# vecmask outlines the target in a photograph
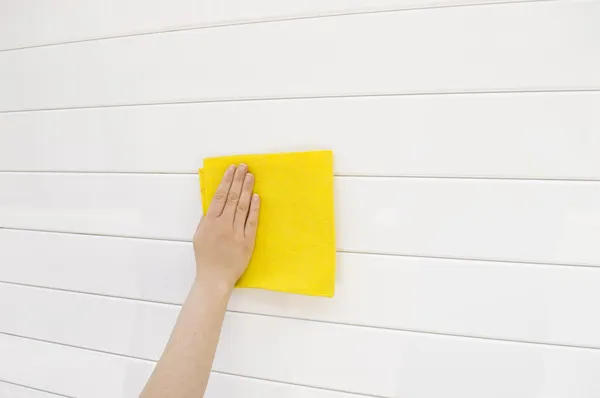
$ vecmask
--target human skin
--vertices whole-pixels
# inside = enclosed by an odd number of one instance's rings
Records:
[[[145,398],[196,398],[203,397],[208,381],[227,305],[235,284],[247,267],[253,253],[259,216],[260,202],[259,196],[253,193],[254,177],[248,170],[247,166],[242,164],[238,167],[232,165],[227,170],[205,216],[198,225],[193,241],[196,265],[196,277],[165,349],[140,397]]]

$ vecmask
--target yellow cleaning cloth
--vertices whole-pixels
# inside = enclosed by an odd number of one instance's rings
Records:
[[[255,249],[250,265],[237,283],[237,287],[259,288],[301,294],[332,297],[334,292],[336,250],[335,245],[333,191],[333,158],[331,151],[229,156],[204,159],[203,169],[199,170],[204,215],[228,165],[245,163],[255,176],[255,190],[261,197],[260,216]]]

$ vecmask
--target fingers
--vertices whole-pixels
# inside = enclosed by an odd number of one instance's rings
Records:
[[[260,198],[258,194],[253,194],[252,197],[249,211],[245,226],[245,237],[254,240],[256,236],[256,233],[258,225],[260,206]]]
[[[241,164],[236,170],[233,179],[226,201],[221,217],[225,217],[229,219],[233,222],[234,217],[241,193],[243,184],[248,170],[247,165]]]
[[[218,217],[222,212],[226,202],[234,177],[236,170],[236,165],[232,165],[228,167],[214,196],[207,212],[207,216]]]
[[[234,218],[234,229],[242,236],[244,236],[244,230],[251,202],[254,184],[254,177],[251,173],[247,173],[244,180],[240,197],[237,206]]]

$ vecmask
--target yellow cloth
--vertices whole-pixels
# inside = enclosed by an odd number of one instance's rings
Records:
[[[334,292],[336,250],[335,245],[333,190],[333,158],[331,150],[307,152],[255,155],[228,156],[204,159],[203,169],[199,170],[204,215],[228,165],[244,163],[255,176],[255,191],[261,196],[261,209],[255,249],[250,265],[238,282],[237,287],[259,288],[301,294],[332,297]]]

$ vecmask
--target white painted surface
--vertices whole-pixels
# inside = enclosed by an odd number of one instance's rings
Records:
[[[264,379],[352,392],[387,396],[391,396],[395,388],[399,354],[395,348],[397,337],[390,331],[261,316],[231,313],[226,316],[213,369],[219,371]],[[2,294],[12,298],[20,304],[13,305],[3,304],[1,309],[9,315],[0,325],[7,333],[158,361],[180,309],[172,306],[116,299],[109,299],[67,292],[50,292],[35,288],[1,285]],[[35,315],[33,310],[45,305],[59,310]],[[364,345],[369,340],[368,349]]]
[[[153,362],[138,360],[70,347],[46,343],[23,338],[0,334],[0,379],[74,397],[107,398],[105,397],[126,398],[137,397],[154,366]]]
[[[347,324],[534,342],[596,347],[600,348],[600,322],[590,314],[597,310],[600,299],[600,273],[596,268],[539,265],[367,255],[340,253],[337,260],[336,294],[333,299],[292,295],[249,289],[237,289],[228,308],[232,311]],[[0,262],[12,266],[0,268],[0,281],[165,303],[182,304],[194,275],[193,255],[190,243],[102,237],[22,231],[0,230]]]
[[[600,265],[600,184],[593,182],[495,180],[462,179],[336,177],[335,182],[337,247],[343,251],[513,261],[569,264]],[[0,173],[0,183],[7,191],[0,199],[0,222],[5,227],[190,241],[201,214],[198,177],[194,174],[187,175],[36,173]]]
[[[239,397],[250,398],[277,398],[281,397],[292,398],[360,398],[365,396],[362,395],[347,393],[289,384],[241,377],[217,373],[213,373],[210,378],[205,398]]]
[[[112,397],[119,398],[137,397],[154,366],[153,362],[107,354],[39,341],[0,334],[0,352],[4,358],[15,359],[10,363],[4,360],[0,362],[0,377],[12,379],[16,383],[31,385],[36,388],[52,390],[60,394],[73,397],[100,398]],[[339,393],[305,387],[213,373],[210,378],[206,398],[238,397],[261,398],[276,398],[284,396],[294,398],[361,398],[359,395]],[[18,398],[12,395],[5,398]],[[36,394],[31,398],[39,398]]]
[[[211,398],[491,397],[590,398],[600,396],[600,323],[597,318],[600,288],[600,165],[597,154],[600,141],[600,24],[600,2],[588,0],[546,1],[488,5],[489,0],[361,0],[322,2],[240,2],[135,0],[79,3],[71,0],[0,2],[0,315],[0,398],[49,396],[130,398],[137,397],[164,345],[194,273],[190,237],[201,214],[196,170],[204,157],[221,154],[321,149],[335,150],[338,271],[334,300],[252,290],[234,292],[207,395]]]
[[[335,173],[345,175],[409,176],[445,176],[600,179],[600,157],[596,155],[600,144],[600,92],[576,92],[572,93],[551,93],[402,96],[357,98],[331,98],[269,101],[253,101],[84,109],[47,112],[0,113],[0,136],[4,137],[0,151],[0,170],[147,172],[196,172],[204,157],[236,153],[256,153],[330,148],[335,152]]]
[[[499,2],[498,0],[333,0],[326,3],[316,0],[305,0],[301,2],[283,2],[275,0],[258,0],[251,3],[243,0],[232,0],[221,2],[215,0],[207,1],[179,0],[175,2],[163,0],[109,0],[85,3],[74,0],[22,0],[18,1],[2,0],[0,4],[0,50],[92,39],[189,28],[272,20],[352,13],[458,5],[472,5]],[[504,0],[501,2],[521,1],[523,0]]]
[[[520,391],[510,396],[529,397],[528,393],[539,388],[539,381],[543,380],[545,389],[563,391],[576,379],[585,396],[593,396],[585,391],[600,391],[600,387],[594,382],[600,369],[600,351],[594,350],[511,343],[391,331],[381,329],[329,324],[262,316],[230,313],[226,317],[214,365],[216,371],[317,387],[390,397],[407,395],[420,397],[452,391],[452,395],[464,390],[462,396],[474,398],[485,394],[490,385],[506,383],[505,387],[487,394],[493,397],[505,396],[518,383]],[[1,312],[9,314],[9,333],[61,343],[69,342],[78,346],[157,360],[174,322],[175,309],[163,305],[100,297],[35,288],[2,285],[2,289],[19,304],[10,306],[16,314],[32,314],[12,317],[7,307]],[[34,314],[32,309],[46,306],[59,309],[52,313]],[[427,387],[429,376],[441,381],[436,387]],[[471,386],[465,386],[474,374],[480,380]],[[113,333],[106,332],[109,323]],[[428,378],[420,374],[427,370]],[[143,331],[153,330],[152,335]]]
[[[5,382],[0,382],[0,397],[5,398],[56,398],[61,396],[55,394],[32,389],[28,387],[19,386],[14,384],[10,384]]]
[[[94,41],[16,51],[0,52],[0,111],[210,100],[368,94],[427,93],[474,91],[600,89],[600,24],[600,1],[553,1],[473,7],[454,7],[273,22],[129,37],[116,40]]]

